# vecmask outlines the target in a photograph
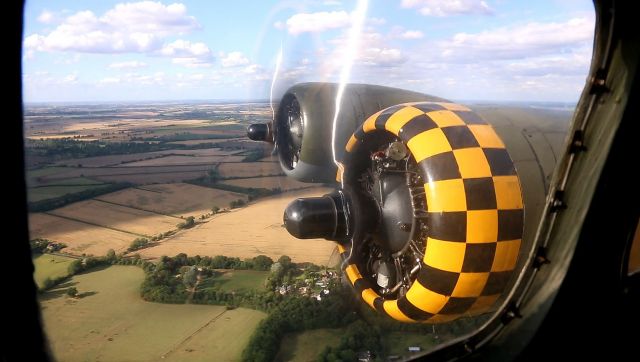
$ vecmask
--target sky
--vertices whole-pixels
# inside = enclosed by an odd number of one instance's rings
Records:
[[[194,0],[125,2],[104,0],[63,1],[26,0],[23,49],[23,91],[25,102],[62,102],[268,99],[272,93],[276,98],[294,83],[309,81],[368,83],[414,90],[454,100],[576,102],[584,85],[591,59],[595,18],[592,2],[588,0],[491,1],[465,0],[382,0],[214,1]]]

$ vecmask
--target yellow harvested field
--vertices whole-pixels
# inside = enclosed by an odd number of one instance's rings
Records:
[[[181,144],[186,145],[207,144],[213,144],[225,142],[233,140],[239,140],[244,139],[244,137],[242,138],[218,139],[220,140],[213,139],[191,140],[177,141],[167,142],[170,144]]]
[[[289,202],[298,197],[319,196],[328,193],[330,188],[316,188],[285,193],[277,196],[258,200],[246,207],[217,215],[204,224],[182,232],[173,237],[161,242],[156,246],[141,250],[140,253],[142,257],[158,258],[164,255],[172,256],[182,252],[192,255],[210,256],[223,255],[243,258],[252,257],[262,254],[267,255],[274,259],[278,258],[282,255],[288,255],[296,262],[303,262],[308,261],[318,264],[327,265],[335,246],[334,242],[322,239],[299,240],[290,235],[283,226],[282,216],[285,208]]]
[[[99,176],[93,177],[94,179],[105,182],[127,182],[140,185],[177,182],[181,182],[187,180],[191,180],[205,175],[207,173],[204,171],[188,171],[182,172],[160,173],[144,173],[134,174],[112,175]]]
[[[228,178],[254,177],[259,176],[274,176],[283,174],[280,164],[276,162],[245,162],[243,163],[227,163],[221,164],[218,168],[218,170],[223,177]]]
[[[151,236],[174,229],[178,223],[182,222],[180,218],[163,215],[123,206],[116,205],[96,200],[89,200],[72,204],[49,212],[50,214],[67,218],[95,225],[143,236]]]
[[[56,165],[64,165],[74,167],[78,165],[85,167],[94,167],[117,166],[122,165],[127,166],[131,166],[134,161],[147,161],[152,159],[161,158],[168,161],[167,165],[173,165],[172,160],[168,157],[172,155],[203,156],[227,156],[242,152],[242,150],[223,150],[219,148],[210,148],[208,149],[202,149],[188,150],[174,149],[159,151],[139,153],[129,154],[100,156],[80,158],[69,159],[57,162]],[[233,157],[230,162],[238,162]]]
[[[63,243],[67,245],[67,248],[63,249],[64,252],[77,255],[83,254],[100,256],[105,255],[110,248],[119,253],[125,251],[137,236],[132,234],[126,233],[54,216],[46,214],[38,213],[29,215],[29,229],[31,238],[44,238]]]
[[[149,185],[139,188],[131,188],[100,196],[95,199],[102,200],[118,204],[165,214],[184,216],[184,217],[191,216],[197,217],[203,214],[209,213],[214,206],[221,208],[227,207],[231,201],[240,199],[247,200],[246,195],[237,193],[182,183],[168,184]]]
[[[264,177],[246,178],[225,180],[225,181],[221,183],[230,185],[248,188],[263,188],[270,189],[279,188],[282,190],[290,190],[313,187],[318,185],[314,184],[301,182],[289,177],[283,176],[270,176],[268,177]]]
[[[161,166],[184,165],[213,164],[221,162],[240,162],[245,156],[203,156],[199,157],[175,155],[177,156],[169,156],[133,162],[127,163],[122,166],[134,167],[139,166]]]
[[[111,155],[105,156],[99,156],[64,160],[55,164],[58,165],[62,165],[73,166],[82,165],[82,167],[94,167],[115,166],[129,162],[162,157],[162,154],[148,153],[139,153],[137,154]]]
[[[204,156],[223,156],[236,154],[242,152],[242,150],[225,150],[218,148],[210,148],[206,149],[180,150],[176,149],[161,151],[152,152],[149,154],[157,154],[170,155],[168,154],[177,155],[181,155]]]
[[[201,165],[173,166],[139,167],[104,167],[88,168],[66,167],[61,167],[47,168],[52,171],[44,171],[43,174],[38,176],[38,182],[45,184],[71,178],[83,177],[114,176],[134,174],[144,174],[167,173],[179,174],[184,172],[199,171],[205,172],[213,167],[210,165],[205,164]]]

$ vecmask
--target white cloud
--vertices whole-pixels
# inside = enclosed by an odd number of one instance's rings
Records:
[[[424,35],[421,31],[413,30],[408,30],[400,34],[400,38],[405,39],[420,39],[424,37]]]
[[[359,42],[359,49],[355,61],[355,65],[359,65],[386,67],[396,66],[407,61],[407,58],[401,49],[395,47],[390,43],[386,37],[379,33],[370,31],[362,33]],[[333,69],[340,69],[342,65],[343,54],[348,51],[348,42],[344,34],[329,42],[336,46],[331,53],[330,52],[323,57],[326,64],[331,64]]]
[[[232,52],[224,56],[224,53],[221,54],[220,59],[221,65],[224,67],[235,67],[248,64],[249,60],[240,52]]]
[[[371,17],[373,18],[367,18],[367,23],[368,25],[377,26],[386,24],[386,19],[382,18]]]
[[[54,22],[56,17],[55,18],[55,14],[47,10],[45,10],[37,17],[37,21],[38,21],[45,24],[50,24]]]
[[[345,11],[333,11],[331,12],[299,13],[292,16],[286,21],[286,27],[289,33],[295,35],[307,32],[322,32],[327,30],[340,28],[348,26],[351,22],[350,15]]]
[[[159,52],[160,55],[172,58],[172,63],[192,68],[197,67],[208,67],[212,65],[213,57],[211,51],[207,45],[201,42],[192,42],[185,40],[179,39],[162,47]]]
[[[167,44],[161,48],[159,53],[165,56],[175,57],[182,56],[187,56],[206,57],[211,55],[211,52],[207,45],[201,42],[191,42],[186,40],[178,39],[171,43]]]
[[[67,17],[53,30],[46,34],[31,34],[25,38],[24,45],[27,50],[48,51],[69,51],[93,53],[114,53],[145,52],[154,51],[160,47],[163,39],[170,35],[183,34],[198,29],[199,25],[194,17],[187,15],[185,6],[181,4],[164,5],[158,2],[144,1],[142,2],[118,4],[103,15],[99,17],[91,11],[80,11]]]
[[[74,84],[78,82],[78,75],[75,73],[71,74],[70,74],[62,78],[61,83],[66,84]]]
[[[474,34],[464,33],[458,33],[451,39],[443,42],[439,45],[443,56],[451,61],[472,62],[482,59],[512,59],[560,53],[565,50],[587,45],[593,36],[594,23],[592,19],[582,18],[575,18],[562,23],[532,23],[489,30]]]
[[[402,0],[401,6],[405,8],[418,8],[421,14],[427,16],[435,16],[442,17],[455,15],[472,14],[484,14],[486,15],[494,13],[485,1],[479,0]]]
[[[137,61],[125,61],[123,62],[118,62],[108,65],[108,68],[113,69],[128,69],[143,68],[147,66],[147,64],[143,62]]]
[[[172,59],[172,63],[178,65],[184,66],[190,68],[204,68],[209,67],[213,64],[210,61],[195,57],[177,57]]]
[[[121,79],[118,77],[106,77],[98,81],[99,84],[105,84],[103,85],[110,84],[117,84],[121,82]]]

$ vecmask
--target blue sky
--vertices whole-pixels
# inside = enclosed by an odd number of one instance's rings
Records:
[[[576,101],[584,84],[591,56],[594,21],[593,7],[591,1],[563,0],[521,1],[436,0],[360,1],[365,9],[362,26],[356,33],[352,31],[357,22],[356,1],[179,1],[174,2],[72,1],[26,1],[23,61],[24,99],[28,102],[65,101],[119,101],[268,98],[279,52],[282,61],[275,79],[275,93],[280,95],[287,86],[302,81],[337,81],[350,64],[349,82],[380,84],[415,90],[456,100],[541,101]],[[348,62],[350,52],[356,55]]]

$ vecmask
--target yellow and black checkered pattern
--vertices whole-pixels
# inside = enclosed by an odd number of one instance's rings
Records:
[[[402,104],[385,109],[369,117],[349,140],[346,146],[347,153],[355,153],[360,145],[367,141],[368,135],[381,131],[390,132],[405,142],[418,165],[423,178],[428,212],[429,235],[427,239],[423,266],[406,295],[396,300],[385,300],[372,289],[355,264],[348,265],[346,272],[348,278],[364,300],[372,307],[400,321],[436,323],[449,321],[462,316],[479,314],[488,311],[504,290],[516,265],[523,229],[523,204],[519,180],[512,161],[503,143],[491,126],[466,107],[452,103],[423,102]]]

